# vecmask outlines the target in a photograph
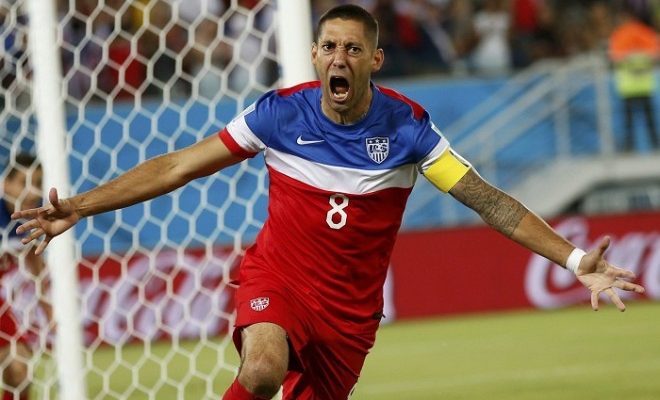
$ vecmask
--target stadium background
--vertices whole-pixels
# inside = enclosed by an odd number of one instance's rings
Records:
[[[586,314],[586,293],[576,287],[574,278],[514,245],[479,224],[471,213],[430,193],[421,180],[413,195],[395,251],[387,289],[389,326],[384,327],[355,398],[526,398],[655,398],[660,390],[652,378],[659,371],[657,305],[633,300],[660,299],[660,209],[658,157],[642,139],[636,154],[621,154],[616,150],[622,139],[622,115],[604,50],[604,40],[616,21],[619,3],[602,1],[510,2],[514,4],[546,3],[554,10],[552,48],[526,54],[511,41],[512,61],[506,68],[473,65],[469,51],[448,58],[445,47],[437,45],[420,10],[447,11],[442,24],[458,52],[460,35],[455,6],[466,2],[437,1],[391,2],[371,1],[364,4],[394,18],[397,35],[387,35],[382,41],[391,62],[375,82],[396,88],[426,107],[439,128],[473,160],[485,176],[514,193],[518,182],[545,176],[543,167],[560,160],[585,161],[607,171],[609,165],[624,165],[626,177],[587,182],[543,216],[585,249],[607,232],[613,236],[610,259],[635,269],[648,291],[644,296],[629,298],[634,316],[621,317],[607,310],[601,321],[577,310],[531,313],[531,309],[553,309],[578,304]],[[182,365],[234,359],[224,335],[231,321],[232,289],[225,284],[241,256],[234,250],[249,243],[266,215],[265,178],[259,157],[175,194],[115,213],[92,218],[77,226],[85,342],[94,358],[88,364],[90,398],[147,398],[145,392],[163,398],[196,396],[195,385],[212,386],[217,394],[232,371],[207,367],[209,375],[175,377]],[[249,79],[264,81],[248,88],[239,68],[227,88],[231,96],[191,93],[195,64],[183,66],[183,77],[160,81],[158,76],[144,88],[144,76],[132,82],[129,71],[139,71],[139,63],[119,45],[111,55],[125,69],[125,87],[116,90],[116,68],[94,70],[109,81],[96,86],[86,81],[82,55],[94,55],[94,42],[73,42],[79,23],[99,9],[91,2],[60,2],[62,23],[72,26],[62,52],[66,75],[71,179],[77,191],[86,190],[149,157],[193,143],[198,137],[213,133],[262,90],[276,83],[277,69],[270,55]],[[453,129],[466,115],[504,93],[542,92],[500,129],[521,124],[575,81],[561,81],[563,73],[585,82],[593,70],[603,71],[610,106],[603,114],[598,80],[570,93],[556,111],[535,120],[534,124],[484,161],[480,153],[470,154],[472,136],[481,128]],[[15,45],[8,46],[9,30],[3,30],[3,135],[0,155],[7,161],[11,150],[34,150],[34,122],[7,105],[18,86],[7,61],[17,55]],[[479,123],[486,127],[512,107],[509,102],[493,104]],[[266,16],[265,2],[242,1],[240,7]],[[173,76],[166,61],[154,57],[155,75]],[[610,120],[613,147],[603,144],[602,119]],[[620,202],[588,202],[604,190]],[[560,126],[569,139],[569,148],[558,147]],[[473,2],[472,19],[491,2]],[[646,11],[652,23],[659,7],[651,0]],[[314,14],[337,1],[312,2]],[[178,24],[165,37],[176,46]],[[145,358],[136,343],[153,345]],[[3,5],[4,27],[8,26],[10,6]],[[410,321],[445,316],[435,324]],[[622,354],[615,367],[609,365],[612,354]],[[29,288],[15,302],[30,301]],[[128,382],[139,387],[134,392],[121,388]],[[116,11],[117,4],[106,0],[104,8]],[[596,335],[585,344],[574,337]],[[205,338],[217,335],[217,344],[208,345]],[[522,314],[490,314],[523,309]],[[168,378],[161,384],[153,369]],[[547,188],[561,193],[563,184]],[[52,373],[48,362],[40,374]],[[524,200],[535,210],[534,197]],[[622,374],[629,382],[616,384]],[[226,203],[228,193],[238,201]],[[541,382],[542,391],[531,388]],[[257,31],[271,32],[266,25]],[[476,317],[455,316],[470,313]]]

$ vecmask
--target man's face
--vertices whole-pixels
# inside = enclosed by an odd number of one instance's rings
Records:
[[[41,201],[42,168],[37,168],[30,173],[32,179],[30,180],[23,171],[18,170],[10,177],[5,178],[4,183],[4,196],[11,211],[22,210],[38,207]]]
[[[373,41],[368,38],[362,23],[354,20],[332,19],[324,22],[317,39],[312,48],[312,60],[321,83],[325,113],[329,109],[338,114],[345,114],[354,111],[367,112],[369,105],[370,97],[368,97],[371,74],[381,68],[383,60],[383,53],[381,49],[375,49]]]

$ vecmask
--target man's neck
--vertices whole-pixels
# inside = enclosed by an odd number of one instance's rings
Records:
[[[328,104],[322,101],[321,104],[322,111],[329,119],[338,124],[343,125],[351,125],[359,122],[366,116],[370,108],[373,96],[373,92],[370,86],[366,96],[366,100],[354,108],[349,109],[344,112],[337,112],[331,108]]]

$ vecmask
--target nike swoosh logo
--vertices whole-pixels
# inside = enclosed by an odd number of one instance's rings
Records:
[[[296,139],[296,143],[299,145],[305,145],[319,143],[324,142],[324,140],[306,140],[302,139],[302,135],[301,135]]]

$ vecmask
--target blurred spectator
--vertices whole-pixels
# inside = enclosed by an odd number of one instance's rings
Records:
[[[536,28],[533,33],[532,38],[531,48],[529,48],[527,63],[532,63],[543,59],[556,58],[562,55],[559,36],[557,31],[556,12],[554,8],[549,5],[546,1],[538,2]],[[521,67],[529,65],[520,64],[516,65],[516,56],[514,56],[512,61],[515,67]],[[511,46],[515,46],[515,41],[513,41]],[[513,51],[516,52],[515,48]]]
[[[559,1],[555,7],[557,15],[557,30],[559,34],[559,40],[562,51],[562,55],[571,57],[584,52],[588,47],[587,43],[585,25],[586,27],[587,14],[583,4],[568,0],[564,2]]]
[[[609,1],[594,1],[587,6],[586,34],[587,51],[596,51],[601,54],[607,52],[609,37],[613,29],[613,12]]]
[[[510,20],[506,5],[503,0],[485,0],[483,6],[475,15],[475,29],[478,41],[472,55],[472,63],[475,73],[482,75],[489,75],[505,73],[509,71],[511,56],[508,38],[508,34],[510,27]]]
[[[380,30],[379,45],[385,50],[386,60],[378,76],[398,76],[431,72],[446,71],[455,56],[452,42],[442,26],[442,14],[438,4],[431,3],[427,0],[417,0],[404,2],[393,0],[375,0],[370,10],[380,24]]]
[[[640,2],[629,2],[624,7],[621,22],[611,34],[609,45],[609,54],[615,66],[615,77],[617,90],[623,100],[625,115],[625,137],[623,149],[629,151],[633,150],[635,135],[633,121],[638,110],[642,112],[646,120],[647,130],[651,144],[654,149],[660,149],[660,138],[657,131],[652,97],[656,87],[654,71],[654,65],[660,56],[660,42],[657,32],[643,22],[643,16],[648,16],[648,9],[640,9],[635,6]]]
[[[442,23],[443,13],[443,3],[432,3],[428,0],[414,0],[406,2],[397,2],[396,10],[399,15],[399,34],[403,42],[409,64],[408,73],[446,72],[455,58],[455,51]]]
[[[431,63],[429,69],[437,69],[448,70],[455,60],[456,56],[456,52],[451,39],[443,24],[446,17],[446,1],[440,0],[417,0],[413,8],[415,18],[418,22],[423,34],[427,36],[432,47],[428,49],[429,55],[422,54],[423,59],[428,59]]]
[[[399,19],[397,12],[395,9],[393,0],[377,0],[371,11],[375,19],[379,21],[379,45],[384,51],[386,56],[383,66],[378,76],[390,76],[403,74],[405,70],[405,65],[403,44],[399,39],[398,31]]]
[[[544,0],[511,0],[510,5],[510,28],[512,66],[517,69],[529,66],[533,60],[533,47],[536,34],[539,28],[539,15],[545,4]]]
[[[454,61],[452,65],[452,69],[454,73],[463,73],[468,72],[469,57],[477,44],[478,40],[474,25],[474,11],[473,2],[460,0],[452,0],[447,6],[447,18],[444,23],[449,36],[452,42],[454,50]]]

